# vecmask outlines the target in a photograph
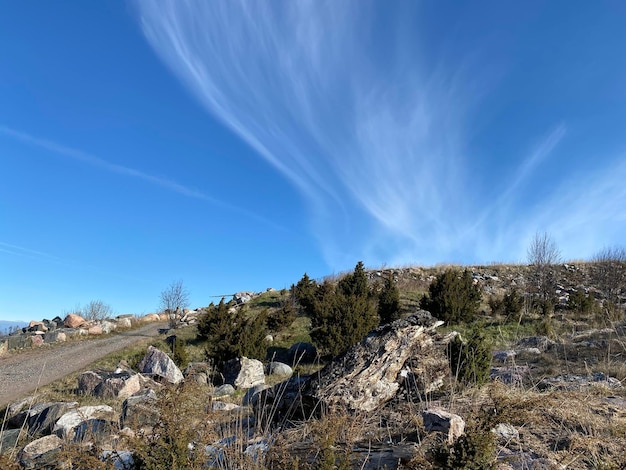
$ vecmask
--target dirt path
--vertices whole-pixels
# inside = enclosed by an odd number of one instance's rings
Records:
[[[167,323],[151,323],[141,327],[104,338],[78,341],[55,345],[51,348],[34,349],[10,356],[0,358],[0,408],[14,401],[27,395],[36,389],[84,368],[106,355],[132,345],[146,338],[157,336],[159,328],[165,327]]]

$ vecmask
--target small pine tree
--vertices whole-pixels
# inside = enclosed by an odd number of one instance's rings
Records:
[[[289,299],[278,309],[267,313],[267,328],[273,332],[278,332],[290,326],[296,318],[296,311],[293,304]]]
[[[452,323],[467,322],[472,322],[480,304],[481,296],[481,290],[479,286],[475,284],[469,271],[465,270],[461,273],[453,269],[447,269],[432,282],[429,287],[429,295],[422,298],[420,306],[442,320]]]
[[[186,342],[182,338],[176,337],[174,340],[172,347],[172,359],[177,366],[182,369],[188,365],[188,357],[186,349]]]
[[[379,295],[378,304],[378,314],[380,318],[380,323],[383,324],[389,323],[400,318],[400,294],[397,286],[391,275],[385,278],[383,287]]]
[[[483,331],[479,326],[474,325],[466,336],[465,341],[458,335],[449,343],[449,361],[451,370],[454,376],[463,384],[483,384],[489,377],[492,355],[491,346],[487,340]]]
[[[313,313],[313,304],[315,300],[317,290],[319,286],[315,280],[311,280],[306,273],[305,273],[299,282],[291,287],[291,294],[292,300],[295,304],[300,305],[303,311],[304,315],[310,318]]]
[[[583,289],[578,289],[569,295],[568,304],[568,308],[573,311],[583,313],[591,313],[593,309],[594,303],[593,297],[585,293]]]
[[[218,367],[222,365],[227,361],[234,358],[244,356],[257,359],[264,359],[266,354],[267,346],[265,339],[267,335],[267,313],[263,312],[255,317],[247,318],[245,310],[240,308],[231,309],[232,305],[226,304],[223,298],[217,306],[212,304],[206,309],[205,314],[199,319],[197,337],[206,341],[205,354],[207,359],[214,362]]]
[[[310,305],[310,314],[312,325],[311,338],[316,345],[323,353],[335,356],[343,352],[351,346],[357,343],[372,329],[378,325],[378,318],[374,295],[367,282],[363,265],[360,261],[356,266],[354,272],[344,277],[334,286],[329,280],[317,287]]]

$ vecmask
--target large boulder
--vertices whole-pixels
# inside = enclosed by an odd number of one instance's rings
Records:
[[[148,374],[155,376],[160,377],[173,384],[178,384],[184,380],[183,374],[173,361],[167,354],[152,346],[149,346],[146,354],[138,366],[141,373]]]
[[[434,390],[442,384],[442,379],[449,371],[445,357],[445,344],[436,332],[436,328],[444,323],[435,319],[426,311],[420,311],[411,316],[380,327],[370,332],[361,343],[354,346],[314,375],[294,377],[263,392],[256,405],[272,410],[256,409],[258,416],[270,416],[274,419],[289,418],[297,414],[306,419],[311,411],[316,413],[331,408],[349,411],[374,411],[395,397],[401,387],[409,378],[414,387],[419,387],[421,393]]]
[[[358,344],[352,347],[344,354],[331,362],[312,379],[310,393],[328,407],[339,407],[351,410],[373,411],[394,397],[409,370],[405,367],[410,359],[414,359],[417,364],[428,361],[429,357],[416,355],[421,351],[427,350],[429,345],[435,342],[436,336],[435,329],[444,323],[435,319],[426,311],[421,311],[411,316],[380,327],[372,331]],[[430,388],[430,384],[424,383],[423,388]]]
[[[152,427],[157,424],[160,415],[156,407],[157,399],[157,395],[153,389],[147,389],[127,398],[122,405],[122,412],[120,422],[122,427],[129,427],[133,429],[139,429],[147,427]]]
[[[117,324],[111,321],[106,320],[101,322],[101,327],[104,334],[108,334],[116,330],[117,328]]]
[[[38,439],[26,445],[18,454],[18,460],[22,467],[29,469],[54,468],[54,464],[56,464],[57,456],[63,445],[63,441],[56,435],[50,435]]]
[[[87,323],[85,319],[79,315],[75,314],[68,314],[65,318],[63,322],[66,328],[77,328],[82,326],[86,324]]]
[[[92,371],[87,371],[81,374],[78,379],[78,392],[85,395],[91,395],[101,397],[115,397],[126,398],[138,392],[142,388],[143,382],[140,375],[127,370],[114,371],[116,372]]]
[[[9,426],[17,428],[25,425],[30,435],[44,434],[50,434],[55,424],[59,418],[70,410],[75,408],[78,404],[77,402],[49,402],[34,405],[25,410],[18,413],[11,417],[8,421]]]
[[[91,335],[101,335],[104,333],[101,325],[94,325],[88,328],[88,334]]]
[[[250,359],[245,357],[241,357],[229,361],[224,365],[223,372],[225,383],[230,384],[237,388],[246,389],[265,383],[264,367],[261,361],[254,359]]]
[[[130,329],[132,326],[132,318],[130,317],[125,317],[119,318],[119,316],[116,320],[117,327],[121,329]]]
[[[97,405],[95,406],[84,406],[68,412],[60,417],[54,426],[52,432],[61,438],[76,442],[82,441],[86,439],[90,439],[99,438],[110,434],[117,425],[119,420],[116,412],[109,405]]]

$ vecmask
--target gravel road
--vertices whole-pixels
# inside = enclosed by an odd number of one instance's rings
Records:
[[[166,327],[167,323],[150,323],[135,329],[113,335],[105,338],[84,340],[59,344],[51,347],[24,351],[20,353],[0,358],[0,408],[31,393],[37,388],[62,378],[67,375],[85,368],[97,360],[111,353],[132,345],[145,338],[158,336],[158,329]]]

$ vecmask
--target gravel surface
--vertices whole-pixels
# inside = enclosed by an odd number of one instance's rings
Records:
[[[37,388],[62,378],[67,375],[85,368],[97,360],[111,353],[127,347],[145,338],[157,336],[159,328],[165,327],[168,323],[151,323],[141,327],[104,338],[56,344],[50,348],[28,350],[12,355],[0,358],[0,408],[31,393]]]

